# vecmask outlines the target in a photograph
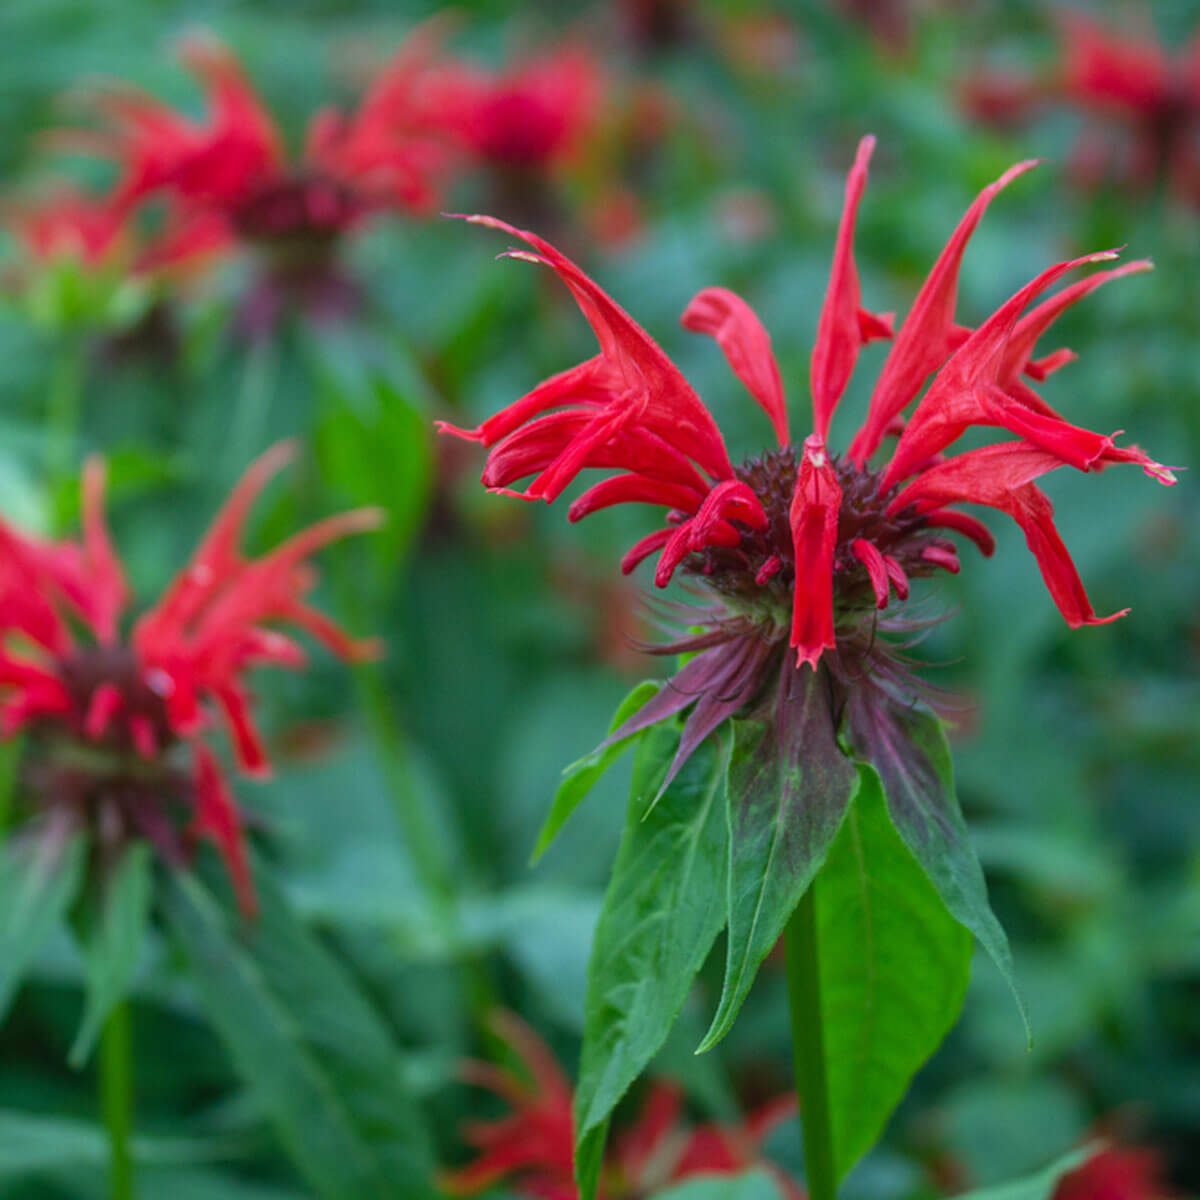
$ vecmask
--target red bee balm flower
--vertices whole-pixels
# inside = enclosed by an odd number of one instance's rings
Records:
[[[442,184],[455,157],[451,141],[439,119],[444,100],[454,90],[457,74],[436,61],[433,31],[424,30],[402,47],[350,116],[326,109],[312,120],[302,161],[289,163],[277,126],[230,51],[211,38],[185,40],[180,57],[207,89],[209,117],[198,123],[148,95],[131,89],[114,90],[98,100],[109,127],[95,134],[67,135],[67,140],[115,161],[121,169],[116,201],[132,206],[153,195],[165,195],[223,220],[229,238],[271,243],[322,242],[353,226],[368,214],[385,208],[424,214],[436,208]]]
[[[605,87],[598,62],[581,46],[568,44],[523,63],[499,75],[466,72],[459,78],[459,131],[470,150],[482,161],[495,168],[523,170],[550,170],[572,156],[597,121]]]
[[[853,251],[854,227],[875,139],[863,139],[850,174],[829,284],[811,358],[812,431],[799,446],[790,439],[782,379],[765,329],[746,303],[721,287],[700,292],[682,315],[685,328],[714,336],[736,376],[771,420],[779,446],[735,468],[709,410],[655,342],[577,266],[538,237],[487,217],[469,218],[516,236],[534,249],[509,254],[551,267],[571,291],[600,341],[598,355],[555,376],[475,429],[440,428],[490,448],[482,482],[491,490],[552,503],[588,467],[619,471],[585,490],[569,507],[572,521],[622,502],[666,508],[666,525],[640,541],[624,558],[625,572],[658,553],[655,583],[664,588],[679,569],[708,586],[720,602],[704,614],[703,631],[662,649],[697,651],[677,677],[612,737],[614,742],[691,706],[669,781],[707,734],[763,693],[767,679],[778,676],[777,703],[795,706],[810,690],[802,674],[820,665],[849,699],[852,735],[865,758],[886,757],[894,729],[881,727],[867,697],[911,703],[912,682],[877,632],[912,630],[911,621],[889,615],[917,577],[959,569],[958,549],[947,534],[962,535],[990,556],[994,538],[961,504],[998,508],[1020,524],[1054,601],[1071,627],[1114,620],[1096,614],[1053,522],[1053,507],[1035,481],[1060,466],[1090,472],[1117,463],[1135,463],[1161,483],[1175,482],[1170,471],[1137,449],[1068,422],[1040,398],[1031,385],[1071,361],[1069,350],[1035,358],[1037,343],[1060,313],[1109,280],[1150,268],[1143,260],[1093,274],[1042,300],[1051,285],[1082,266],[1115,259],[1109,251],[1058,264],[1043,271],[973,330],[955,322],[956,283],[966,245],[995,195],[1034,164],[1020,163],[982,191],[959,223],[898,330],[877,381],[866,420],[843,456],[827,445],[830,422],[864,343],[893,336],[892,319],[863,309]],[[947,457],[946,453],[971,427],[1001,429],[1011,439]],[[891,455],[876,463],[886,438],[899,435]]]
[[[1165,1200],[1171,1194],[1164,1182],[1162,1165],[1154,1151],[1127,1147],[1115,1147],[1102,1150],[1060,1180],[1054,1193],[1054,1200]]]
[[[470,1165],[442,1174],[441,1183],[452,1195],[475,1195],[505,1181],[517,1194],[539,1200],[576,1200],[578,1195],[573,1174],[573,1088],[550,1050],[533,1030],[510,1012],[494,1015],[492,1024],[524,1068],[527,1079],[509,1069],[469,1060],[460,1071],[463,1080],[491,1091],[511,1105],[511,1114],[495,1120],[468,1124],[464,1137],[480,1154]],[[635,1121],[619,1133],[602,1169],[599,1200],[623,1200],[650,1195],[671,1184],[700,1175],[734,1174],[761,1165],[773,1171],[788,1200],[802,1200],[804,1194],[792,1179],[763,1159],[763,1142],[780,1123],[796,1114],[795,1097],[783,1096],[754,1113],[741,1125],[706,1124],[689,1129],[684,1121],[682,1093],[674,1085],[660,1082],[651,1087]]]
[[[69,814],[57,827],[90,826],[103,840],[145,837],[171,862],[181,862],[194,838],[212,839],[225,860],[243,911],[252,915],[256,906],[244,848],[241,816],[205,735],[217,713],[229,734],[241,769],[259,778],[269,775],[269,762],[254,722],[244,677],[254,667],[268,664],[300,670],[307,660],[298,643],[270,626],[281,622],[307,632],[343,659],[373,655],[376,644],[354,641],[304,601],[316,578],[308,559],[333,540],[378,526],[376,510],[352,511],[315,524],[260,558],[244,558],[237,545],[251,503],[293,453],[286,443],[266,453],[248,470],[191,560],[156,606],[141,615],[126,636],[120,626],[130,598],[122,567],[111,545],[103,513],[104,467],[97,459],[88,463],[83,474],[83,536],[81,542],[45,542],[0,524],[0,729],[6,737],[26,728],[34,737],[30,777],[40,804]],[[176,750],[185,744],[193,760],[190,776],[179,767]]]

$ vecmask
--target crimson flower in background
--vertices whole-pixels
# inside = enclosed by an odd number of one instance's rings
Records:
[[[499,170],[552,172],[575,155],[597,123],[606,85],[599,62],[581,44],[567,43],[531,57],[495,74],[464,66],[457,78],[459,131],[470,152],[484,164]]]
[[[572,1085],[548,1047],[532,1029],[510,1012],[494,1015],[493,1026],[521,1067],[523,1073],[480,1061],[467,1061],[459,1071],[463,1080],[492,1092],[508,1104],[511,1111],[503,1118],[469,1123],[462,1133],[478,1156],[467,1166],[441,1174],[441,1185],[453,1195],[473,1196],[503,1182],[519,1195],[544,1200],[575,1200],[578,1194],[573,1177]],[[795,1114],[795,1098],[786,1096],[771,1102],[736,1127],[711,1124],[689,1127],[684,1119],[682,1094],[673,1084],[653,1084],[634,1123],[619,1133],[602,1169],[600,1200],[633,1200],[685,1179],[707,1174],[734,1174],[757,1166],[771,1169],[789,1200],[802,1200],[803,1194],[794,1181],[762,1158],[763,1143],[777,1125]]]
[[[212,840],[224,859],[244,913],[253,914],[255,903],[239,811],[208,738],[215,720],[225,727],[241,769],[257,779],[269,776],[270,764],[254,719],[246,675],[260,665],[303,669],[306,653],[278,624],[308,633],[341,658],[353,660],[375,652],[374,644],[354,641],[305,600],[317,579],[309,559],[328,543],[378,525],[376,510],[358,510],[323,520],[258,558],[246,557],[238,547],[248,510],[267,482],[292,457],[292,446],[283,443],[252,464],[187,565],[156,604],[124,629],[130,599],[124,571],[110,541],[103,510],[105,470],[99,459],[88,462],[82,478],[83,532],[80,541],[45,541],[0,523],[0,731],[8,738],[23,730],[31,734],[30,790],[58,838],[85,827],[92,832],[104,856],[133,838],[147,839],[171,863],[182,863],[197,838]]]
[[[203,85],[209,107],[205,118],[197,121],[142,91],[117,86],[101,94],[95,102],[104,122],[99,130],[60,133],[58,142],[113,161],[119,173],[112,200],[114,208],[131,210],[153,199],[166,199],[189,220],[205,220],[217,226],[226,242],[246,244],[268,252],[277,281],[309,294],[310,307],[337,312],[348,298],[329,268],[330,249],[337,239],[373,215],[388,211],[420,216],[434,212],[458,156],[450,117],[459,74],[440,60],[434,31],[426,28],[409,39],[375,80],[352,113],[323,109],[310,122],[302,155],[296,160],[287,154],[277,125],[232,53],[212,37],[193,37],[181,44],[181,60]]]
[[[1112,1147],[1100,1151],[1081,1166],[1064,1176],[1058,1184],[1054,1193],[1054,1200],[1164,1200],[1170,1193],[1164,1182],[1162,1165],[1153,1151],[1127,1147]]]
[[[1009,127],[1028,117],[1037,106],[1056,103],[1081,111],[1089,120],[1074,153],[1074,175],[1083,185],[1097,187],[1114,178],[1142,191],[1163,179],[1181,199],[1200,200],[1200,35],[1174,56],[1152,36],[1108,29],[1082,13],[1068,12],[1059,17],[1060,59],[1052,71],[1042,77],[980,72],[962,86],[962,100],[969,115],[987,123]]]
[[[1161,483],[1175,482],[1171,472],[1139,450],[1064,420],[1031,386],[1074,358],[1065,348],[1038,357],[1037,344],[1060,314],[1097,287],[1150,266],[1142,260],[1089,275],[1042,300],[1052,285],[1083,266],[1115,259],[1110,251],[1056,264],[1038,275],[973,329],[955,320],[958,273],[968,241],[996,194],[1035,164],[1020,163],[982,191],[959,223],[900,326],[879,375],[865,422],[841,455],[828,442],[831,419],[866,342],[893,337],[893,320],[863,308],[853,250],[854,227],[874,141],[864,138],[849,176],[842,219],[811,361],[812,432],[799,444],[791,436],[783,383],[767,331],[746,303],[722,287],[703,290],[682,315],[685,328],[715,337],[735,374],[770,419],[778,446],[736,467],[708,409],[653,339],[576,265],[539,237],[484,216],[469,219],[504,231],[533,247],[509,255],[551,267],[572,293],[600,342],[597,355],[552,377],[474,430],[442,424],[441,431],[481,443],[490,450],[482,479],[488,489],[528,500],[555,501],[588,468],[616,470],[571,502],[571,521],[619,504],[644,504],[667,510],[664,525],[631,547],[621,566],[626,573],[656,554],[655,585],[665,588],[678,570],[705,587],[713,602],[683,618],[695,631],[659,651],[694,653],[676,677],[611,737],[610,744],[691,708],[665,788],[706,736],[757,698],[776,709],[777,730],[797,729],[789,753],[814,754],[814,736],[834,754],[833,728],[813,735],[811,711],[791,712],[811,691],[804,673],[821,670],[832,714],[847,711],[852,745],[888,778],[898,717],[912,702],[915,687],[899,649],[879,634],[910,632],[915,622],[895,611],[916,578],[961,568],[953,533],[991,556],[994,537],[962,504],[996,508],[1020,525],[1053,600],[1072,628],[1114,620],[1096,613],[1054,524],[1053,506],[1036,481],[1062,467],[1088,472],[1130,462]],[[981,448],[949,453],[964,434],[976,427],[1000,430],[1008,439]]]
[[[45,196],[5,201],[0,208],[0,216],[29,259],[42,264],[70,257],[89,270],[117,269],[135,275],[148,275],[164,269],[190,265],[219,251],[225,243],[220,225],[200,215],[170,214],[162,229],[149,236],[136,227],[126,206],[114,202],[111,197],[95,197],[71,186],[59,186]]]

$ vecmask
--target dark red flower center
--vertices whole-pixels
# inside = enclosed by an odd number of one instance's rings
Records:
[[[782,631],[788,624],[794,589],[795,561],[790,513],[798,475],[798,452],[787,445],[748,460],[735,470],[737,477],[752,488],[762,504],[769,523],[761,530],[738,524],[742,542],[736,547],[710,546],[686,559],[682,569],[699,577],[741,609],[758,616],[770,611]],[[870,573],[855,545],[865,542],[890,561],[898,579],[927,576],[939,568],[956,569],[955,548],[949,540],[936,536],[924,518],[902,512],[891,517],[886,512],[896,489],[880,490],[881,473],[857,468],[851,461],[830,455],[842,495],[834,560],[835,606],[838,617],[876,610],[878,595]],[[907,593],[907,582],[899,584],[900,599]]]
[[[318,172],[300,171],[269,178],[256,185],[232,207],[231,220],[236,233],[245,240],[269,244],[302,247],[329,243],[351,226],[362,212],[361,198],[343,182]]]

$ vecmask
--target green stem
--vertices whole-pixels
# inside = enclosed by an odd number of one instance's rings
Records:
[[[822,1017],[818,935],[814,888],[810,885],[790,919],[785,934],[788,992],[792,1031],[795,1075],[801,1113],[806,1175],[810,1200],[835,1200],[837,1190]]]
[[[232,462],[239,471],[261,451],[277,374],[277,348],[273,339],[264,337],[255,341],[247,351],[244,371],[232,428],[230,442],[233,452]]]
[[[64,338],[58,346],[50,382],[46,420],[46,450],[49,473],[55,489],[54,498],[56,524],[61,525],[65,514],[60,511],[64,505],[64,495],[74,494],[69,485],[75,476],[77,447],[82,416],[87,353],[87,343],[77,336]]]
[[[125,1001],[117,1005],[108,1016],[101,1035],[100,1052],[100,1095],[104,1121],[108,1134],[110,1150],[110,1200],[134,1200],[133,1164],[130,1146],[133,1117],[132,1058],[132,1033],[129,1003]]]

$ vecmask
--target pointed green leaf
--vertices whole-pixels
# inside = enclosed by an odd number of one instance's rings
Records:
[[[136,969],[148,922],[153,882],[153,862],[150,847],[145,844],[133,844],[126,850],[106,886],[97,920],[93,924],[86,950],[84,1015],[69,1057],[70,1064],[77,1069],[85,1062],[111,1009],[126,996]]]
[[[737,1175],[706,1175],[686,1181],[654,1194],[654,1200],[780,1200],[782,1194],[778,1182],[765,1171],[757,1170]]]
[[[970,933],[949,914],[929,880],[898,835],[888,815],[878,774],[864,763],[857,795],[814,883],[822,1025],[836,1173],[840,1181],[875,1142],[919,1067],[929,1058],[960,1015],[968,981],[973,942]]]
[[[248,925],[227,914],[196,877],[178,874],[170,882],[166,902],[167,919],[191,961],[191,976],[210,1019],[229,1050],[235,1066],[274,1123],[291,1156],[322,1197],[332,1200],[402,1200],[429,1195],[433,1164],[424,1121],[406,1086],[402,1055],[388,1031],[339,966],[293,917],[282,895],[260,867],[255,872],[261,911],[257,922]]]
[[[1053,1196],[1062,1177],[1081,1166],[1098,1151],[1095,1145],[1073,1151],[1036,1173],[1022,1179],[973,1191],[956,1198],[956,1200],[1049,1200]]]
[[[1006,934],[990,907],[986,882],[961,811],[955,789],[951,753],[939,718],[923,704],[901,705],[875,689],[864,688],[852,693],[849,708],[850,734],[855,750],[874,765],[883,783],[888,809],[897,831],[928,876],[952,916],[973,933],[1003,975],[1017,1002],[1028,1038],[1032,1036],[1026,1007],[1015,981],[1012,955]]]
[[[82,882],[86,856],[84,835],[76,834],[64,843],[57,844],[46,838],[22,839],[4,843],[0,866],[0,1019],[6,1013],[21,981],[38,951],[54,931],[78,894]]]
[[[785,673],[779,700],[770,722],[735,721],[736,742],[730,766],[728,792],[730,838],[727,963],[722,997],[710,1028],[698,1052],[710,1049],[728,1033],[763,961],[779,939],[792,912],[825,859],[859,780],[856,770],[837,744],[824,673],[807,669]]]
[[[718,883],[725,873],[727,842],[724,791],[731,739],[723,732],[712,736],[697,750],[652,810],[648,811],[678,745],[678,728],[667,724],[648,731],[639,745],[625,829],[597,928],[590,962],[581,1068],[575,1103],[578,1175],[582,1200],[593,1198],[608,1115],[662,1045],[725,919],[724,899]]]
[[[532,862],[536,863],[550,846],[571,815],[613,763],[629,747],[632,737],[615,744],[596,749],[563,770],[563,778],[553,799],[549,813],[540,832],[532,856]],[[659,691],[659,684],[645,680],[636,686],[623,700],[616,710],[609,728],[610,735],[640,709]]]

